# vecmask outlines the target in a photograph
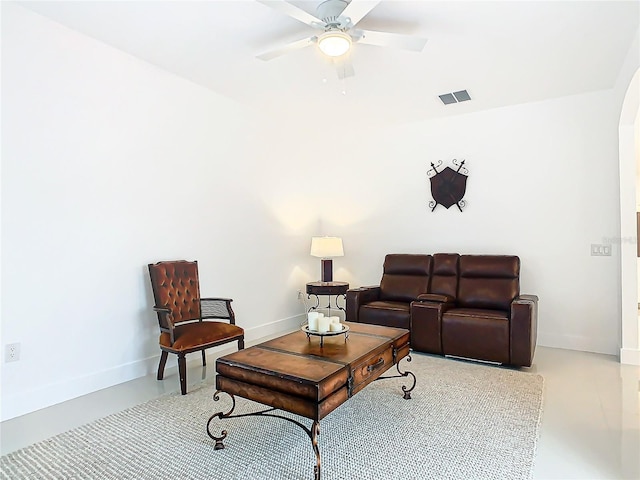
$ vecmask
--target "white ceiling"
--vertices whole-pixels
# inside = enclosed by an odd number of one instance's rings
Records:
[[[357,25],[361,28],[424,36],[429,40],[421,53],[355,44],[351,59],[356,75],[343,81],[338,80],[333,66],[312,46],[266,62],[254,57],[267,50],[316,33],[313,29],[254,0],[227,1],[53,1],[20,3],[25,7],[248,106],[294,119],[312,119],[329,113],[348,122],[365,121],[404,122],[612,88],[640,22],[640,1],[497,1],[383,1]],[[467,88],[473,100],[444,107],[437,95]],[[313,14],[318,1],[290,1]]]

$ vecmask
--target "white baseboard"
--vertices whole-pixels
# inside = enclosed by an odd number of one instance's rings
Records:
[[[158,365],[160,353],[158,349],[158,354],[150,357],[79,377],[39,387],[29,391],[13,395],[3,392],[1,410],[1,421],[7,420],[109,387],[151,374],[155,374]],[[245,330],[245,344],[250,344],[266,337],[275,336],[296,329],[304,321],[305,315],[302,314],[268,323]],[[170,355],[166,368],[166,375],[171,374],[177,367],[176,355]],[[211,350],[208,354],[220,355],[221,351],[236,350],[228,345],[224,345]],[[200,355],[193,354],[188,357],[188,363],[199,362]]]
[[[306,320],[306,314],[297,315],[251,328],[245,330],[245,343],[250,343],[267,337],[296,329]]]
[[[538,331],[537,345],[547,347],[566,349],[605,354],[610,355],[618,355],[617,348],[599,340],[598,338],[583,336],[561,334],[542,332]]]
[[[98,372],[38,387],[28,391],[15,394],[9,394],[3,391],[1,419],[3,421],[63,402],[93,392],[147,375],[154,371],[159,359],[159,355],[121,365]]]
[[[640,349],[636,349],[620,348],[620,363],[630,365],[636,365],[640,366]]]

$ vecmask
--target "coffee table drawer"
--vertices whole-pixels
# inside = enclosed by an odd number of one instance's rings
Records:
[[[296,395],[314,401],[319,402],[339,389],[347,385],[349,370],[347,366],[317,358],[306,357],[285,352],[255,347],[251,347],[220,358],[216,362],[217,374],[243,382],[267,388],[273,391]]]
[[[286,393],[275,391],[271,389],[225,377],[221,375],[216,375],[216,388],[226,392],[231,395],[235,395],[252,400],[256,402],[289,412],[303,416],[310,419],[319,420],[323,418],[345,402],[348,398],[348,388],[344,386],[327,397],[320,401],[313,400]]]
[[[362,362],[355,365],[352,371],[353,383],[353,393],[355,393],[374,380],[393,365],[393,347],[391,346],[382,351],[368,356]]]

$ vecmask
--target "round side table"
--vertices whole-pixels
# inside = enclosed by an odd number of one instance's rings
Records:
[[[331,306],[331,297],[335,295],[335,308],[346,312],[345,307],[340,306],[338,303],[338,297],[342,297],[346,305],[346,295],[349,285],[347,282],[311,282],[306,284],[306,288],[307,298],[311,298],[312,294],[316,299],[316,305],[310,307],[308,311],[315,310],[319,308],[320,301],[318,296],[329,296],[327,308],[330,314]]]

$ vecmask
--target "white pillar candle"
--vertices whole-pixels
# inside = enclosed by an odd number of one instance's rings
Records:
[[[324,315],[317,312],[309,312],[308,315],[308,329],[312,331],[317,331],[318,329],[318,319],[320,315],[324,316]]]
[[[340,322],[340,317],[336,316],[331,316],[330,319],[330,323],[332,324],[336,323],[339,324]]]
[[[337,322],[332,322],[330,325],[330,331],[333,332],[338,332],[342,331],[343,327],[341,323]]]
[[[330,327],[330,317],[326,317],[322,316],[324,317],[318,317],[317,321],[318,323],[318,331],[324,333],[324,332],[328,332]]]

